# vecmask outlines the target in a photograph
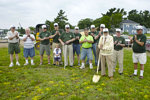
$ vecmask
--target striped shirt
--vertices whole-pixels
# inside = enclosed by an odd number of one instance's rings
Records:
[[[35,36],[32,34],[29,35],[31,36],[29,37],[28,37],[26,41],[24,41],[24,48],[33,48],[34,46],[34,41],[31,40],[31,38],[29,38],[31,37],[35,39]],[[23,34],[23,39],[27,37],[26,33],[24,36]]]

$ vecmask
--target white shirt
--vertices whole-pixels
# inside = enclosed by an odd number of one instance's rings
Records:
[[[13,31],[9,31],[7,32],[8,42],[11,43],[15,43],[19,42],[19,38],[18,39],[15,37],[14,36],[17,34],[18,34],[18,38],[19,37],[19,33],[17,31],[11,32]],[[14,37],[12,40],[9,39],[10,37]]]
[[[35,40],[35,36],[32,34],[30,34],[30,37],[29,37],[26,36],[28,35],[25,35],[27,34],[23,35],[23,40],[25,38],[28,37],[27,38],[26,41],[24,41],[24,48],[33,48],[34,46],[34,41],[30,40],[32,39],[30,38],[31,37],[34,38]]]
[[[59,48],[55,48],[53,52],[54,53],[54,57],[60,57],[61,49]],[[55,56],[58,54],[59,54],[59,56]],[[59,49],[58,50],[58,51],[55,50]]]

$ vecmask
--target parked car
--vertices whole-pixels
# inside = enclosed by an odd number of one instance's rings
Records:
[[[130,42],[129,36],[127,35],[121,35],[125,40],[125,47],[131,47],[132,45]]]
[[[150,51],[150,39],[147,39],[146,44],[146,50],[149,51]]]

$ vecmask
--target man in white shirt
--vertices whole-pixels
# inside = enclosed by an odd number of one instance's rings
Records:
[[[7,32],[8,42],[8,52],[10,55],[10,59],[11,63],[10,63],[9,67],[13,67],[14,66],[13,61],[13,55],[15,51],[16,59],[16,65],[20,66],[19,61],[18,63],[19,58],[18,55],[20,53],[19,40],[19,35],[17,31],[15,31],[15,27],[16,26],[12,25],[11,24],[10,31]]]
[[[109,29],[105,28],[103,30],[103,36],[101,36],[98,46],[100,48],[100,52],[101,64],[101,75],[104,76],[106,75],[106,70],[105,63],[107,62],[108,71],[108,75],[110,79],[113,79],[113,69],[112,62],[112,58],[114,47],[113,37],[109,35],[108,30]]]
[[[35,55],[34,44],[35,36],[32,34],[30,34],[30,29],[28,28],[25,29],[26,34],[24,36],[23,34],[24,47],[24,51],[23,51],[25,59],[26,59],[26,63],[23,65],[28,65],[29,64],[28,61],[28,56],[32,57],[31,58],[31,65],[34,65],[33,58]]]

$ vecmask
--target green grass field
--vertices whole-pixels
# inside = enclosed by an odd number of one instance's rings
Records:
[[[39,51],[36,51],[35,61],[36,65],[34,66],[22,66],[25,62],[23,56],[23,49],[21,49],[22,51],[20,54],[20,62],[21,66],[19,67],[15,66],[11,68],[7,67],[10,63],[9,58],[9,56],[7,52],[7,48],[0,48],[0,100],[128,100],[126,99],[139,100],[150,99],[150,64],[150,57],[147,58],[148,60],[146,65],[145,66],[144,79],[140,80],[139,77],[128,77],[133,73],[132,52],[132,51],[128,49],[124,49],[124,74],[120,76],[117,71],[114,74],[114,78],[115,79],[111,80],[107,77],[102,77],[100,81],[96,84],[92,82],[92,78],[95,73],[96,66],[95,65],[93,70],[90,70],[88,66],[87,65],[85,69],[82,70],[78,68],[80,67],[76,65],[72,68],[68,67],[65,69],[63,69],[63,66],[58,67],[51,65],[47,65],[47,59],[45,55],[44,61],[44,65],[40,66],[39,65],[40,58],[39,55]],[[139,74],[139,69],[138,71],[138,76]],[[115,69],[118,70],[118,67]],[[77,60],[76,63],[77,65]]]

